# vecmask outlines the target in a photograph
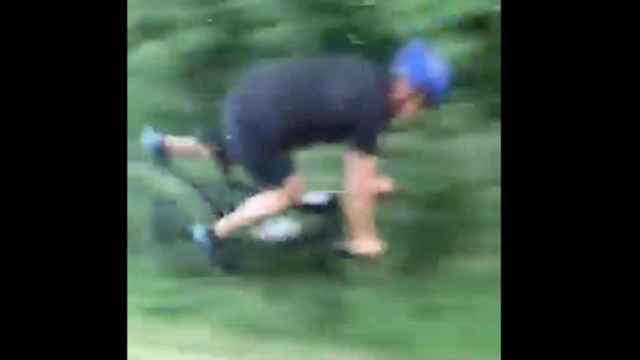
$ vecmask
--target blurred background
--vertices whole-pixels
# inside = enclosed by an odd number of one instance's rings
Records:
[[[494,359],[500,357],[500,36],[500,2],[489,0],[128,0],[127,39],[128,77],[128,358],[137,359]],[[456,78],[451,101],[436,112],[428,112],[415,130],[385,135],[380,141],[383,152],[382,171],[392,176],[407,191],[380,204],[377,216],[381,232],[390,245],[390,252],[376,264],[342,261],[337,265],[339,277],[316,273],[299,261],[295,266],[281,259],[274,266],[280,271],[264,272],[262,276],[229,275],[208,271],[191,248],[178,248],[170,254],[158,254],[153,247],[150,228],[151,202],[160,195],[178,200],[181,210],[193,217],[206,221],[206,207],[186,184],[152,167],[140,148],[139,133],[146,123],[166,132],[192,135],[197,128],[216,126],[221,118],[221,100],[250,65],[275,59],[326,53],[357,53],[386,65],[397,46],[417,35],[433,41],[455,64]],[[342,146],[321,146],[296,154],[297,167],[309,178],[311,189],[341,188]],[[179,165],[201,179],[219,180],[220,176],[212,164],[180,159]]]

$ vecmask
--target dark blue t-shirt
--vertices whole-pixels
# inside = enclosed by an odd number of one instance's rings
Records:
[[[235,120],[245,133],[250,133],[262,142],[268,142],[280,152],[316,143],[334,143],[347,141],[357,148],[368,153],[376,152],[377,135],[388,125],[392,115],[388,103],[388,98],[390,79],[385,69],[363,59],[347,56],[336,56],[288,60],[254,68],[242,79],[233,95],[233,103],[236,110]]]

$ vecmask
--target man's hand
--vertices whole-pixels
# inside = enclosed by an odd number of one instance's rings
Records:
[[[392,193],[395,189],[395,182],[392,178],[384,176],[382,176],[377,178],[376,183],[376,187],[375,191],[377,195],[382,196]]]

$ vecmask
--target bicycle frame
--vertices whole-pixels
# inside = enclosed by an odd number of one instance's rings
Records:
[[[342,214],[340,210],[339,197],[342,191],[311,191],[303,195],[301,203],[291,209],[306,214],[319,215],[322,220],[319,231],[312,236],[293,237],[287,234],[286,239],[280,239],[275,242],[286,243],[292,246],[296,244],[305,244],[319,242],[332,238],[338,237],[342,230]],[[207,205],[214,216],[218,219],[233,211],[239,206],[239,202],[226,206],[221,205],[222,200],[213,198],[207,191],[209,185],[196,182],[192,177],[172,166],[167,162],[159,162],[161,166],[173,176],[181,180],[192,188]],[[230,169],[226,165],[223,171],[225,184],[229,193],[235,192],[240,195],[241,201],[260,192],[259,188],[232,178]],[[269,222],[274,219],[287,220],[285,215],[278,215],[265,220],[260,224],[252,226],[254,230],[254,236],[266,242],[265,237],[256,236],[259,232],[268,233],[269,226],[276,226]]]

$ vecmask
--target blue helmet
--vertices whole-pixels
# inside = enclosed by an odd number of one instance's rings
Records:
[[[396,54],[392,64],[391,70],[393,74],[404,76],[412,87],[421,92],[429,103],[434,106],[440,105],[449,93],[451,84],[452,72],[451,66],[448,61],[438,54],[434,49],[424,42],[415,38],[399,50]]]

